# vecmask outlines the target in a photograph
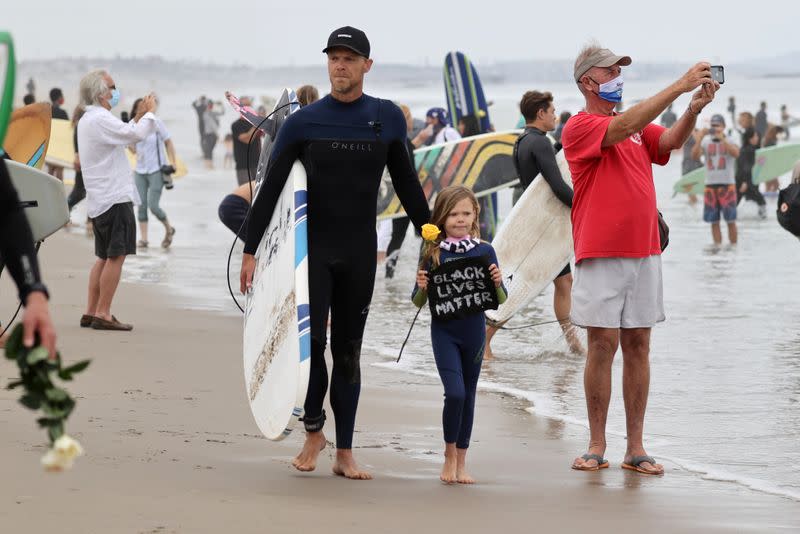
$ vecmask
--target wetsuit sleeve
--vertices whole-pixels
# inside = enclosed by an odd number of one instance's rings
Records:
[[[503,304],[507,300],[508,292],[506,288],[502,282],[500,286],[496,288],[498,299],[499,304]],[[488,255],[490,260],[490,264],[494,264],[500,267],[496,254],[493,248],[490,244],[486,243],[485,244],[488,248]]]
[[[392,180],[395,191],[410,219],[419,233],[422,225],[426,224],[430,218],[430,213],[425,195],[419,182],[417,173],[413,165],[406,146],[405,119],[399,108],[393,104],[387,126],[387,132],[390,136],[388,149],[387,164]]]
[[[19,199],[10,179],[5,163],[0,159],[0,258],[7,267],[14,280],[19,292],[19,298],[24,302],[30,292],[37,289],[42,289],[39,267],[35,252],[31,230],[27,220],[19,203]]]
[[[297,116],[291,115],[278,132],[270,158],[267,172],[263,184],[252,205],[248,219],[244,253],[255,254],[259,244],[268,225],[278,200],[295,161],[300,155],[302,147],[302,137],[300,123]]]
[[[532,145],[532,155],[536,160],[540,169],[541,174],[548,184],[557,198],[567,207],[572,208],[573,196],[573,191],[565,181],[564,181],[556,161],[556,153],[553,144],[544,136],[537,136]]]

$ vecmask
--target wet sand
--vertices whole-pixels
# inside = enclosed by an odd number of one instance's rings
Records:
[[[329,532],[439,532],[452,528],[460,532],[521,531],[572,532],[591,529],[598,532],[734,532],[795,531],[800,528],[800,505],[793,501],[698,477],[669,467],[665,478],[650,478],[619,469],[620,457],[609,456],[612,468],[598,473],[579,473],[568,469],[572,459],[585,445],[560,438],[562,422],[529,415],[520,401],[494,394],[480,394],[469,466],[478,483],[472,487],[443,485],[439,482],[441,390],[435,379],[409,385],[390,370],[365,365],[355,455],[376,477],[372,482],[348,481],[332,475],[330,450],[322,453],[316,473],[300,474],[289,465],[303,438],[298,431],[279,444],[262,439],[248,411],[241,367],[241,326],[239,318],[184,309],[158,285],[122,283],[112,312],[121,320],[136,325],[132,333],[101,332],[78,328],[78,320],[83,311],[88,270],[93,260],[91,240],[74,231],[56,235],[45,243],[41,255],[63,355],[67,361],[92,358],[92,366],[67,387],[80,401],[67,427],[88,452],[70,473],[45,474],[38,464],[47,438],[35,425],[35,415],[16,403],[17,393],[0,390],[0,474],[0,517],[3,532],[117,533],[140,532],[291,532],[316,528]],[[2,321],[10,316],[12,290],[6,276],[0,286]],[[0,367],[0,379],[7,379],[15,369],[7,362]]]

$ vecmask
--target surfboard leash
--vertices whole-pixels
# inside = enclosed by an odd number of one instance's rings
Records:
[[[424,306],[424,305],[419,307],[413,319],[410,327],[406,337],[401,347],[399,354],[395,363],[399,363],[404,349],[409,339],[414,326],[420,313]]]
[[[235,234],[229,253],[227,261],[226,275],[226,279],[230,295],[236,305],[243,314],[246,312],[240,304],[233,291],[230,280],[230,266],[233,252],[237,241],[242,231],[246,226],[252,209],[252,205],[255,199],[254,198],[252,185],[253,179],[250,172],[250,167],[248,164],[248,183],[250,187],[251,198],[247,213],[239,229]],[[252,134],[248,143],[247,154],[247,160],[249,163],[250,150],[252,142],[257,132],[263,124],[281,109],[298,103],[296,102],[289,102],[276,108],[261,121]]]
[[[546,321],[544,322],[534,323],[526,325],[514,327],[507,327],[503,326],[497,328],[500,330],[509,330],[509,331],[525,329],[539,326],[557,323],[562,322],[557,319],[555,320]]]
[[[16,319],[24,303],[20,300],[17,308],[12,317],[5,328],[0,333],[0,338],[2,338]],[[36,243],[35,248],[36,255],[38,256],[38,252],[41,245],[42,241]],[[0,263],[0,275],[4,267],[4,263]]]

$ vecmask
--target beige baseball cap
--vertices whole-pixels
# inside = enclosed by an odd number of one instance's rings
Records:
[[[574,75],[575,81],[579,82],[581,77],[592,67],[609,67],[616,65],[628,66],[632,63],[632,59],[628,56],[622,56],[616,55],[608,49],[603,48],[598,50],[587,57],[579,64],[575,66]]]

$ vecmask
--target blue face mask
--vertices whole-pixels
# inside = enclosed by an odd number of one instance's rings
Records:
[[[119,90],[115,88],[111,90],[111,97],[108,103],[111,108],[112,108],[119,104],[121,96]]]
[[[614,103],[618,103],[622,101],[623,84],[624,85],[622,73],[620,73],[617,77],[609,81],[599,85],[599,91],[598,96],[602,99]]]

